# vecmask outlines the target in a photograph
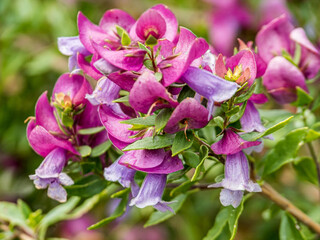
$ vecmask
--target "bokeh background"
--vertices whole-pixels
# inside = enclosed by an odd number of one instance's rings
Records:
[[[159,3],[167,4],[175,14],[180,24],[190,29],[197,35],[205,38],[210,41],[208,32],[212,25],[212,12],[216,12],[214,4],[198,0],[165,0],[161,1],[143,0],[0,0],[0,201],[15,201],[20,198],[27,202],[33,210],[40,209],[45,213],[58,204],[47,197],[45,191],[35,190],[33,184],[28,178],[42,161],[41,157],[37,156],[29,146],[25,135],[26,125],[23,121],[34,114],[34,106],[39,95],[46,90],[51,91],[57,78],[63,73],[68,71],[67,66],[67,57],[58,52],[56,37],[65,36],[74,36],[78,34],[77,30],[76,19],[78,11],[82,11],[92,22],[97,23],[105,11],[112,8],[119,8],[128,12],[136,18],[149,7]],[[143,229],[143,226],[153,208],[147,208],[142,210],[134,209],[125,217],[96,231],[85,231],[86,227],[106,216],[114,204],[112,201],[104,200],[89,214],[80,219],[61,223],[53,227],[48,231],[50,236],[72,239],[91,239],[148,240],[174,239],[188,240],[201,239],[212,225],[220,206],[218,198],[219,191],[212,190],[199,192],[189,197],[180,212],[168,221],[157,226]],[[240,220],[237,239],[250,239],[261,240],[278,239],[278,230],[280,219],[277,215],[279,209],[266,200],[262,196],[256,195],[247,202],[245,210]],[[294,201],[299,207],[315,216],[320,216],[320,205],[316,204],[318,197],[318,192],[314,185],[300,181],[290,167],[286,167],[276,176],[272,176],[275,186],[280,185],[284,186],[284,194]],[[319,44],[320,36],[320,0],[291,0],[286,3],[279,0],[291,13],[295,24],[304,27],[309,37],[314,43]],[[252,17],[250,23],[239,28],[238,36],[245,41],[253,41],[261,23],[262,14],[273,14],[270,10],[264,11],[262,1],[255,0],[239,1],[241,6],[246,8]],[[277,115],[269,118],[282,117]],[[271,211],[265,209],[271,206]]]

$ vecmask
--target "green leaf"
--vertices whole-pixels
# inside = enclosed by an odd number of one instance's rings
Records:
[[[306,136],[305,141],[306,142],[311,142],[320,138],[320,133],[312,129],[309,129],[309,130]]]
[[[154,75],[156,79],[156,80],[160,82],[162,80],[163,76],[164,75],[160,72],[156,72]]]
[[[129,102],[129,95],[127,95],[122,97],[121,97],[112,101],[114,103],[120,103]]]
[[[155,225],[167,220],[168,219],[174,216],[175,214],[170,211],[163,212],[157,211],[155,212],[153,212],[147,222],[145,223],[144,227],[147,227]],[[183,204],[186,199],[188,194],[182,194],[172,199],[172,201],[174,201],[170,206],[175,212],[176,213],[180,210]]]
[[[172,110],[168,108],[164,108],[166,109],[162,109],[156,117],[155,120],[155,128],[156,132],[158,132],[162,130],[166,125],[172,113]]]
[[[312,106],[312,110],[313,112],[317,110],[320,106],[320,96],[319,94],[313,103]]]
[[[188,97],[193,98],[195,94],[195,92],[187,85],[185,85],[180,92],[177,100],[179,101],[177,102],[181,102]]]
[[[315,185],[318,185],[318,180],[316,167],[314,161],[309,157],[299,157],[299,158],[295,160],[293,165],[295,170],[297,174],[300,179],[308,181]]]
[[[138,42],[139,48],[143,50],[147,51],[148,54],[151,55],[151,53],[150,49],[147,49],[149,48],[140,42]]]
[[[174,156],[191,147],[193,143],[194,139],[194,137],[192,131],[187,131],[186,134],[187,134],[185,137],[185,133],[182,131],[181,131],[177,133],[174,139],[172,146],[172,156]]]
[[[303,142],[304,139],[308,131],[308,128],[302,128],[291,131],[284,139],[283,139],[279,141],[271,151],[266,155],[265,160],[265,168],[263,174],[265,176],[277,170],[287,163],[292,162],[294,159],[298,150]]]
[[[271,134],[277,131],[287,125],[289,122],[293,117],[293,116],[290,117],[280,122],[269,128],[265,131],[261,133],[255,132],[250,133],[242,135],[242,138],[247,141],[254,141],[258,139]]]
[[[105,142],[100,144],[93,148],[91,153],[91,157],[98,157],[105,153],[112,145],[111,140],[110,142],[109,140]]]
[[[132,125],[132,128],[129,130],[139,130],[147,128],[155,125],[155,121],[156,117],[155,115],[151,115],[151,116],[135,118],[123,121],[120,122],[124,124],[128,124]]]
[[[167,134],[165,135],[158,135],[154,137],[147,137],[140,140],[138,140],[131,144],[126,147],[127,148],[122,149],[122,151],[126,151],[144,149],[158,149],[170,146],[173,144],[174,136],[175,135],[171,135]]]
[[[299,65],[301,58],[301,54],[302,52],[301,45],[297,43],[295,45],[295,50],[294,54],[293,61],[297,67]]]
[[[189,180],[182,183],[182,184],[175,188],[170,191],[170,195],[171,197],[176,196],[182,193],[184,193],[189,190],[191,186],[193,186],[195,182],[192,182]]]
[[[77,147],[78,152],[80,153],[81,157],[88,157],[91,153],[92,150],[90,146],[86,145],[81,146]]]
[[[105,129],[102,125],[101,127],[97,127],[82,129],[78,130],[77,134],[84,135],[92,135],[100,132],[104,130]]]
[[[237,121],[241,118],[244,113],[245,109],[246,109],[247,101],[245,101],[241,106],[239,111],[235,114],[230,117],[229,122],[232,123],[236,122]]]
[[[121,216],[125,213],[127,205],[128,199],[128,194],[126,194],[122,199],[121,201],[113,213],[108,217],[102,220],[97,223],[94,224],[89,227],[88,226],[88,230],[91,230],[96,229],[111,222],[112,221]]]
[[[184,153],[183,151],[183,155],[182,153],[185,163],[191,167],[196,168],[200,162],[199,157],[197,154],[191,151],[185,151]]]
[[[282,216],[280,226],[279,234],[280,240],[303,240],[307,239],[303,236],[301,231],[297,229],[298,224],[295,218],[294,218],[290,215],[288,213],[284,213]]]
[[[123,31],[122,34],[121,39],[121,43],[123,46],[127,46],[131,44],[131,40],[129,34],[125,31]]]
[[[255,81],[251,86],[248,91],[247,91],[243,94],[239,96],[235,99],[235,103],[241,103],[247,100],[251,97],[255,90],[257,84]]]
[[[298,106],[303,106],[308,105],[313,101],[313,97],[310,96],[306,91],[299,87],[296,87],[297,93],[297,99],[293,104],[293,105]]]
[[[239,112],[240,108],[238,105],[235,105],[234,107],[226,112],[226,116],[230,116],[229,117]]]
[[[74,121],[72,117],[68,114],[63,112],[61,112],[61,121],[63,125],[70,128],[73,127]]]
[[[158,41],[154,36],[150,34],[146,41],[145,40],[145,44],[148,46],[152,46],[150,47],[157,45]]]
[[[191,182],[197,181],[199,175],[202,170],[203,165],[205,160],[208,156],[208,151],[209,151],[207,147],[203,145],[200,148],[200,152],[199,156],[200,162],[196,168],[196,169],[193,176],[192,175]]]
[[[22,212],[16,204],[8,202],[0,202],[0,219],[6,221],[10,222],[11,225],[15,226],[19,226],[24,228],[28,228],[27,224],[26,223],[26,219],[23,212]]]
[[[224,128],[224,119],[220,116],[218,116],[213,119],[213,120],[217,125],[219,127],[222,129]]]
[[[23,214],[25,218],[28,218],[29,216],[32,212],[30,208],[23,200],[19,199],[18,199],[17,203],[18,207],[19,208],[21,213]]]
[[[68,195],[75,196],[80,196],[85,198],[90,197],[94,195],[99,193],[107,187],[107,181],[96,175],[91,175],[84,177],[78,181],[75,182],[74,185],[64,187],[67,191]]]
[[[226,226],[228,226],[229,233],[227,238],[226,239],[232,240],[235,238],[237,230],[239,217],[243,211],[244,207],[244,203],[251,195],[247,194],[243,199],[240,205],[236,209],[231,206],[226,207],[222,207],[215,219],[215,222],[213,226],[208,232],[206,236],[203,240],[214,240],[218,238]]]
[[[155,71],[153,63],[154,62],[150,59],[145,59],[143,63],[145,67],[152,71]]]

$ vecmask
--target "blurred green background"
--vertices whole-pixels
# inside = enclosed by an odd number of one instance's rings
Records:
[[[29,146],[25,134],[26,125],[24,120],[33,115],[36,101],[39,95],[46,90],[51,91],[58,76],[67,71],[67,57],[60,54],[57,48],[57,37],[78,35],[76,18],[78,11],[82,11],[92,22],[97,23],[106,10],[112,8],[119,8],[129,12],[135,19],[146,9],[158,3],[163,3],[169,6],[176,15],[180,25],[188,27],[199,36],[207,38],[208,20],[208,14],[211,7],[208,3],[197,0],[166,0],[162,1],[146,0],[35,0],[0,0],[0,200],[14,201],[18,198],[22,198],[35,210],[40,208],[45,212],[58,204],[48,198],[45,191],[36,191],[32,183],[28,178],[41,162],[42,158],[36,155]],[[113,223],[92,234],[90,239],[124,239],[132,240],[139,239],[185,239],[190,240],[201,239],[212,225],[216,214],[220,207],[219,196],[219,191],[203,191],[193,195],[187,200],[179,214],[164,224],[142,231],[142,227],[152,209],[148,208],[141,210],[134,209],[122,224]],[[245,211],[240,221],[237,239],[278,239],[279,216],[277,217],[277,207],[272,207],[270,211],[263,211],[272,204],[257,194],[247,202]],[[296,204],[306,211],[311,211],[310,204],[317,202],[317,191],[311,184],[298,184],[291,168],[284,168],[279,176],[274,176],[280,184],[285,186],[286,192],[290,199],[296,199]],[[307,1],[289,1],[288,6],[296,20],[298,25],[309,28],[308,34],[315,43],[319,39],[320,29],[319,13],[320,5],[320,0],[309,0]],[[97,221],[106,215],[109,202],[102,202],[93,212],[88,221]],[[51,229],[51,235],[57,237],[67,237],[64,228],[65,224],[61,224],[55,228]],[[257,30],[253,28],[241,32],[240,36],[246,41],[253,40]],[[254,13],[259,5],[260,1],[250,0],[245,3]],[[84,232],[69,239],[89,239]],[[320,216],[320,208],[318,204],[317,209],[312,209],[315,216]]]

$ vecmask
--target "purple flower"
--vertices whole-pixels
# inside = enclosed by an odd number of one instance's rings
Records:
[[[95,89],[92,94],[86,94],[86,97],[92,105],[99,105],[103,104],[112,105],[112,101],[116,99],[119,95],[120,87],[106,77],[103,77],[98,81]]]
[[[176,107],[179,103],[173,99],[171,95],[162,84],[157,81],[153,73],[146,71],[139,77],[133,86],[130,92],[129,99],[130,104],[135,110],[146,114],[154,111],[161,108],[169,107]]]
[[[196,92],[204,97],[208,100],[207,108],[209,112],[208,111],[207,119],[209,120],[213,112],[214,102],[222,102],[229,99],[234,95],[237,90],[238,86],[236,83],[228,81],[219,77],[214,75],[208,71],[200,69],[193,67],[189,67],[187,71],[182,76],[181,80],[186,83]]]
[[[162,201],[162,196],[166,183],[166,174],[148,174],[145,178],[143,183],[136,197],[132,199],[129,205],[132,206],[136,205],[135,206],[139,208],[143,208],[148,206],[152,206],[158,210],[163,212],[168,210],[174,213],[173,209],[167,205],[173,202],[168,202]]]
[[[245,111],[243,115],[240,120],[242,128],[242,130],[246,132],[250,132],[254,131],[261,132],[265,131],[265,127],[262,125],[260,115],[253,102],[254,101],[249,100],[247,103]]]
[[[234,208],[238,207],[241,201],[243,194],[239,192],[245,190],[249,192],[261,192],[261,188],[257,183],[253,183],[250,179],[249,174],[249,168],[246,156],[242,151],[236,153],[231,155],[227,155],[225,166],[225,178],[221,182],[210,185],[209,187],[221,187],[225,188],[221,191],[220,200],[223,205],[226,206],[231,204]]]
[[[73,184],[72,179],[66,174],[62,172],[64,166],[65,166],[67,159],[66,154],[66,150],[61,148],[56,148],[50,152],[46,157],[39,167],[35,170],[35,175],[29,175],[30,179],[33,180],[35,185],[37,189],[44,189],[48,187],[48,196],[51,198],[56,200],[60,202],[65,202],[67,199],[67,193],[65,189],[61,185],[69,186]]]
[[[286,0],[264,0],[261,2],[260,9],[261,18],[260,21],[260,26],[264,25],[268,23],[272,20],[279,16],[284,14],[285,15],[290,19],[292,18],[289,10],[286,5]]]
[[[294,102],[297,98],[296,93],[296,87],[299,87],[303,89],[308,92],[308,90],[305,82],[305,78],[301,71],[294,65],[283,57],[277,56],[272,59],[269,63],[265,73],[263,77],[263,83],[269,93],[275,100],[281,104]]]
[[[197,129],[205,127],[208,123],[208,110],[203,106],[194,98],[186,98],[175,108],[168,121],[164,129],[165,132],[170,133],[174,133],[182,130],[191,129]]]
[[[74,36],[76,37],[59,37],[58,40],[58,48],[61,53],[67,56],[70,56],[68,61],[69,71],[71,72],[73,69],[78,68],[77,63],[77,55],[78,53],[83,55],[86,56],[90,55],[90,52],[84,47],[79,38],[79,36]]]
[[[222,154],[227,155],[235,154],[239,152],[243,149],[247,148],[261,144],[261,142],[257,141],[246,141],[244,140],[237,134],[231,129],[226,129],[222,138],[222,139],[215,143],[211,145],[211,149],[218,155]]]

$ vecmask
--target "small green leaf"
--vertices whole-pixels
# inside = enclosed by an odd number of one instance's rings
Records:
[[[97,127],[82,129],[78,130],[78,132],[77,133],[81,135],[92,135],[100,132],[104,130],[105,129],[102,125],[101,127]]]
[[[246,109],[247,101],[245,101],[241,106],[239,111],[235,114],[230,117],[229,122],[232,123],[236,122],[237,121],[241,118],[244,113],[245,109]]]
[[[299,64],[301,59],[301,55],[302,51],[301,46],[300,44],[296,43],[295,50],[294,54],[293,61],[297,67]]]
[[[174,156],[191,147],[193,143],[194,139],[194,137],[192,131],[188,131],[186,132],[187,136],[183,131],[181,131],[177,133],[174,139],[172,146],[172,156]]]
[[[226,114],[226,116],[230,116],[229,117],[239,112],[240,108],[238,105],[235,105],[232,109],[227,111]]]
[[[86,198],[91,197],[94,195],[99,193],[107,187],[107,181],[96,175],[90,175],[85,177],[84,177],[78,181],[75,182],[74,185],[68,186],[65,187],[66,191],[67,191],[68,195],[74,196],[78,196]]]
[[[98,157],[105,153],[112,145],[111,140],[110,142],[109,140],[105,142],[100,144],[93,148],[91,153],[91,157]]]
[[[260,133],[256,132],[249,133],[247,134],[243,134],[242,137],[244,140],[249,141],[254,141],[258,139],[271,134],[282,128],[288,124],[289,122],[293,117],[293,116],[290,117],[280,122],[269,128],[264,132]]]
[[[196,168],[199,164],[200,163],[199,156],[195,153],[191,151],[185,151],[184,153],[183,151],[183,156],[185,163],[191,167]]]
[[[29,216],[32,212],[30,208],[23,200],[19,199],[18,199],[17,203],[18,207],[23,214],[25,218],[28,218]]]
[[[157,211],[155,212],[153,212],[147,222],[145,223],[144,227],[147,227],[155,225],[167,220],[168,219],[174,216],[175,214],[170,211],[163,212]],[[180,210],[183,204],[187,197],[187,194],[182,194],[172,199],[173,203],[169,205],[175,212],[176,213]]]
[[[280,168],[287,163],[292,162],[294,159],[298,150],[302,144],[306,135],[308,131],[308,128],[302,128],[291,131],[284,139],[283,139],[278,142],[275,146],[265,157],[265,168],[263,174],[265,176],[272,173]]]
[[[162,80],[163,76],[164,75],[160,72],[156,72],[154,75],[157,81],[160,82]]]
[[[158,135],[154,137],[147,137],[140,140],[138,140],[131,144],[126,147],[127,148],[122,149],[122,151],[126,151],[144,149],[158,149],[170,146],[173,144],[174,136],[174,135],[167,134],[165,135]]]
[[[147,49],[149,48],[140,42],[138,42],[139,48],[143,50],[147,51],[148,54],[151,55],[151,53],[150,49]]]
[[[128,199],[128,194],[126,194],[122,199],[121,201],[113,213],[108,217],[102,220],[97,223],[92,225],[89,228],[88,226],[88,230],[91,230],[96,229],[111,222],[112,221],[121,216],[125,213],[127,205]]]
[[[220,116],[218,116],[213,119],[213,120],[216,124],[216,125],[222,129],[224,128],[224,119]]]
[[[303,236],[301,231],[297,228],[298,224],[295,218],[294,218],[290,215],[289,214],[284,212],[281,219],[279,234],[280,240],[305,240],[307,239]]]
[[[134,118],[127,120],[121,121],[121,123],[125,124],[129,124],[134,126],[135,125],[149,126],[153,126],[155,125],[155,121],[156,117],[155,115],[151,115],[151,116],[144,117]]]
[[[296,87],[297,93],[297,99],[293,104],[293,105],[298,106],[303,106],[308,105],[313,101],[313,97],[310,96],[306,91],[299,87]]]
[[[146,45],[149,46],[153,47],[153,46],[157,45],[158,41],[154,36],[150,34],[145,42]]]
[[[308,181],[315,185],[318,185],[317,171],[316,168],[314,161],[309,157],[301,157],[295,160],[293,165],[295,170],[297,174],[300,179]]]
[[[156,117],[155,120],[155,128],[156,132],[158,132],[162,130],[166,125],[172,113],[172,110],[168,108],[164,108],[166,109],[162,109]]]
[[[8,202],[0,202],[0,219],[6,221],[7,221],[14,226],[16,225],[24,228],[28,228],[26,223],[26,219],[23,213],[16,204]]]
[[[251,87],[250,87],[248,91],[247,91],[243,94],[239,96],[235,99],[235,103],[241,103],[247,100],[251,97],[255,90],[257,84],[258,83],[254,82]]]
[[[193,176],[192,175],[191,182],[197,181],[199,175],[202,170],[205,159],[208,157],[208,151],[209,151],[207,147],[203,145],[200,147],[199,156],[200,162],[196,168],[196,169]]]
[[[61,121],[64,126],[71,128],[73,126],[74,122],[73,118],[68,114],[63,112],[61,114]]]
[[[191,186],[193,186],[195,182],[192,182],[189,180],[182,183],[182,184],[175,188],[171,190],[170,195],[171,197],[176,196],[182,193],[184,193],[189,190]]]
[[[129,34],[125,31],[123,31],[122,34],[121,39],[121,43],[123,46],[127,46],[131,44],[131,40]]]
[[[129,95],[127,95],[122,97],[121,97],[112,101],[114,103],[122,103],[129,102]]]
[[[91,153],[92,150],[90,146],[86,145],[81,146],[77,147],[78,152],[80,153],[81,157],[88,157]]]
[[[153,63],[151,59],[145,59],[143,63],[145,67],[152,71],[155,71]]]
[[[320,138],[320,133],[312,129],[309,129],[309,130],[306,136],[305,141],[306,142],[311,142]]]
[[[193,98],[195,95],[195,91],[194,91],[187,85],[185,85],[180,92],[177,100],[179,101],[177,102],[181,102],[188,97]]]

